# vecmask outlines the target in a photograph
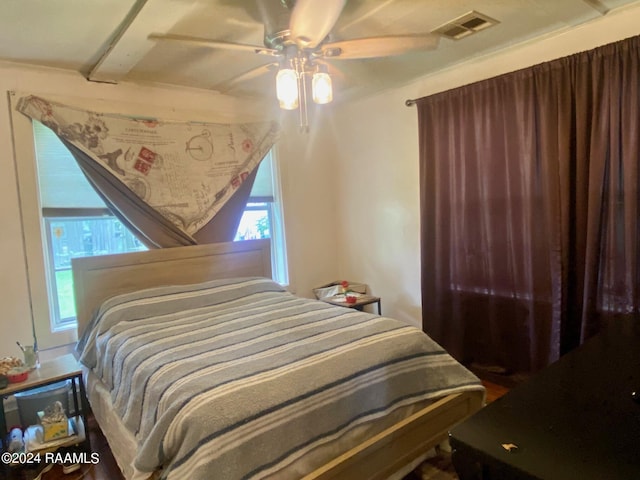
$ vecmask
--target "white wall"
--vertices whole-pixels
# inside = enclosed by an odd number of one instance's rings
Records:
[[[312,287],[325,280],[334,278],[338,265],[329,244],[336,238],[333,210],[332,176],[326,170],[327,161],[318,145],[323,141],[318,135],[300,135],[297,131],[296,118],[283,117],[285,128],[278,154],[283,180],[284,211],[292,286],[299,294],[310,296]],[[0,92],[16,91],[35,94],[58,100],[70,98],[83,106],[143,115],[151,109],[154,115],[176,120],[249,121],[270,118],[269,108],[254,101],[236,99],[200,90],[143,86],[132,84],[114,85],[88,82],[78,74],[51,69],[45,69],[0,63]],[[13,152],[8,95],[1,95],[0,101],[0,223],[3,227],[0,243],[0,299],[2,306],[0,317],[0,356],[20,354],[15,342],[32,343],[30,302],[21,225],[20,206]],[[34,302],[46,302],[47,298],[33,298]]]
[[[336,193],[340,207],[338,211],[340,255],[340,276],[369,283],[375,295],[382,296],[383,314],[421,324],[419,221],[418,135],[416,107],[407,108],[404,103],[406,99],[421,97],[567,55],[640,34],[640,6],[617,11],[569,31],[508,49],[484,58],[477,58],[433,75],[427,76],[407,86],[343,106],[332,119],[331,127],[336,139],[332,149],[338,153],[342,172],[337,178]]]
[[[278,144],[278,154],[284,161],[286,168],[282,173],[283,197],[290,275],[293,291],[300,296],[313,297],[312,289],[323,284],[338,279],[338,220],[336,216],[337,201],[335,193],[335,174],[337,157],[336,143],[331,130],[326,127],[326,120],[320,116],[310,118],[310,133],[300,133],[295,112],[283,112],[283,120],[284,132]]]

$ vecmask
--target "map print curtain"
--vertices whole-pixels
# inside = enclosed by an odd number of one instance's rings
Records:
[[[60,104],[35,96],[25,96],[18,101],[17,110],[53,130],[71,151],[90,182],[116,215],[150,247],[163,247],[232,240],[259,164],[277,139],[278,125],[273,122],[229,124],[174,122],[87,111]]]

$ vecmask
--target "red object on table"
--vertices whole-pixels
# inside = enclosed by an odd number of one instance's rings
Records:
[[[18,383],[27,380],[29,374],[28,370],[12,372],[11,369],[6,375],[8,379],[9,383]]]

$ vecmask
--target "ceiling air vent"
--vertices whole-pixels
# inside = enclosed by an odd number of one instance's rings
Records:
[[[472,11],[445,24],[433,31],[433,32],[454,40],[458,40],[500,23],[497,20],[475,11]]]

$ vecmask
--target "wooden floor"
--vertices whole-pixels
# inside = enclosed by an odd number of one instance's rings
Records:
[[[92,447],[93,451],[98,453],[100,457],[99,463],[95,465],[85,465],[78,471],[68,474],[63,474],[61,466],[56,465],[50,472],[46,473],[42,476],[42,480],[125,480],[119,469],[112,455],[109,447],[106,441],[93,417],[90,417],[88,422]],[[482,381],[487,391],[487,403],[490,403],[508,392],[508,388],[486,381]]]
[[[486,399],[487,403],[491,403],[505,394],[509,392],[509,388],[486,380],[483,380],[482,382],[486,389]]]

